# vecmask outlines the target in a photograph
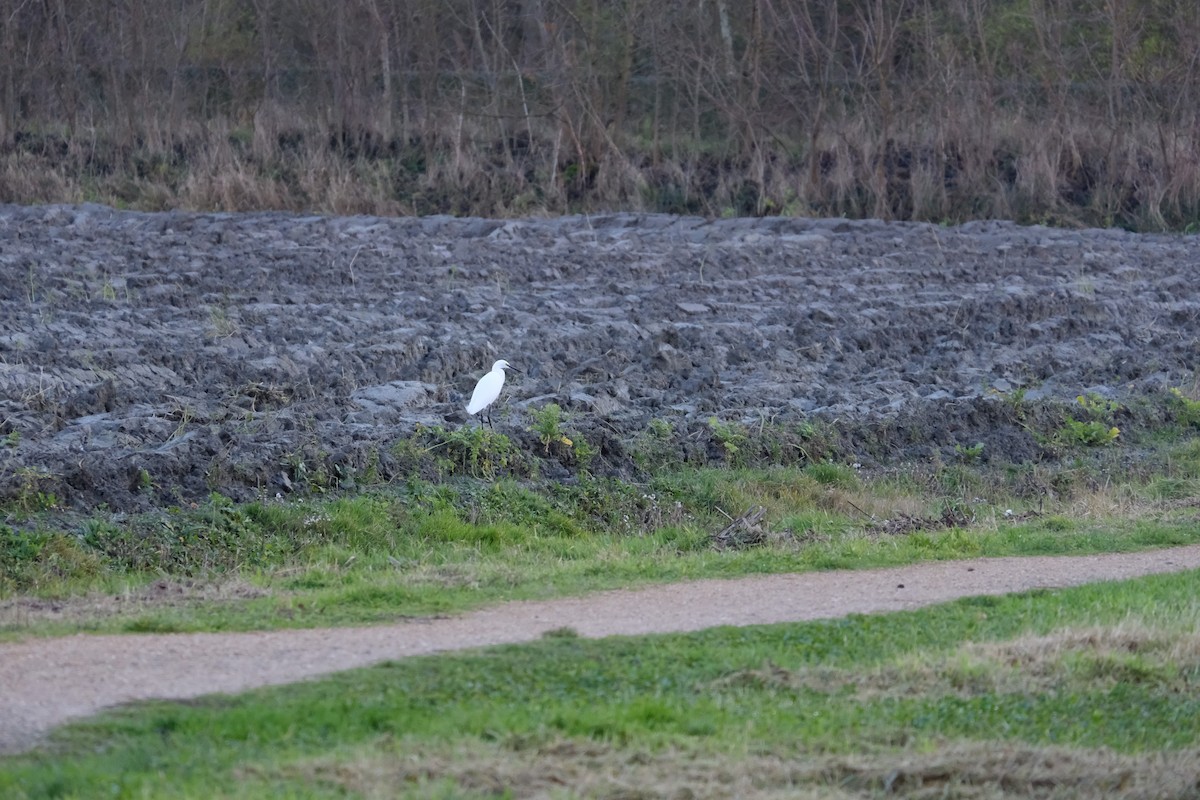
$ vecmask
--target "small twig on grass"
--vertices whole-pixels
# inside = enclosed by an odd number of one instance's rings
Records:
[[[869,520],[873,521],[876,519],[874,515],[866,512],[853,502],[846,498],[842,498],[848,505],[857,511]]]

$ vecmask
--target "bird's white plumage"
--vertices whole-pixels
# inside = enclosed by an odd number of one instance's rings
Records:
[[[505,369],[510,367],[507,361],[502,359],[495,362],[489,372],[479,379],[473,392],[467,408],[468,413],[473,415],[483,410],[497,399],[505,381]]]

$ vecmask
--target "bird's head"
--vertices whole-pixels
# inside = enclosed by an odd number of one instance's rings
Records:
[[[492,371],[512,370],[516,372],[520,372],[505,360],[502,359],[495,362],[492,367]]]

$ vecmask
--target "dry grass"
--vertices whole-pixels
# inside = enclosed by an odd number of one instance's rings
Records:
[[[753,800],[821,798],[831,800],[884,797],[1001,800],[1013,798],[1140,800],[1168,800],[1192,798],[1200,775],[1200,751],[1128,756],[1102,749],[1035,748],[1006,744],[946,743],[929,752],[906,751],[837,756],[817,753],[737,754],[704,752],[674,748],[658,751],[623,748],[585,740],[563,739],[535,745],[474,743],[441,748],[383,739],[373,747],[287,767],[279,777],[336,788],[369,798],[395,797],[401,790],[409,797],[439,797],[454,786],[454,796],[477,797],[655,799],[739,797]]]
[[[271,592],[240,579],[218,582],[185,579],[177,580],[163,578],[141,587],[114,592],[93,592],[86,595],[60,598],[44,598],[22,596],[0,601],[0,629],[24,629],[44,622],[60,623],[84,629],[90,624],[117,617],[131,617],[140,613],[150,613],[167,609],[205,605],[238,604],[251,599],[268,596]]]
[[[848,671],[827,667],[793,670],[766,663],[761,669],[736,671],[714,683],[712,689],[735,686],[771,687],[789,690],[806,689],[824,692],[851,692],[861,698],[939,695],[974,696],[988,693],[1035,694],[1057,691],[1107,690],[1118,682],[1148,684],[1167,691],[1194,692],[1200,689],[1200,633],[1168,630],[1130,619],[1118,627],[1080,630],[1067,629],[1044,636],[1028,636],[1002,642],[970,643],[951,653],[920,654],[870,670]]]
[[[269,209],[338,214],[394,215],[444,213],[507,217],[604,210],[692,211],[711,215],[806,214],[950,221],[994,217],[1067,225],[1127,224],[1150,229],[1181,227],[1200,206],[1200,162],[1179,167],[1196,180],[1190,184],[1154,157],[1116,167],[1080,189],[1077,173],[1089,165],[1107,164],[1113,156],[1098,142],[1062,134],[1079,153],[1064,160],[1064,145],[1037,137],[1047,121],[1030,116],[1009,136],[989,136],[991,152],[962,124],[953,143],[934,141],[919,115],[898,127],[892,149],[879,147],[879,132],[868,119],[850,120],[828,131],[818,143],[823,169],[815,185],[787,141],[766,141],[768,153],[712,158],[681,150],[677,162],[655,159],[631,146],[606,150],[581,178],[573,162],[548,163],[558,131],[548,121],[534,127],[535,146],[497,160],[498,141],[479,125],[453,155],[432,142],[432,161],[409,162],[404,154],[356,154],[331,148],[326,134],[298,116],[292,133],[300,142],[285,150],[251,130],[251,145],[239,144],[238,130],[222,120],[159,147],[147,142],[134,149],[113,143],[106,132],[97,132],[112,169],[95,171],[96,153],[70,147],[66,157],[12,149],[0,150],[0,202],[97,202],[118,207],[234,211]],[[1153,145],[1151,130],[1132,133],[1136,152],[1146,153]],[[747,159],[762,161],[759,181],[746,178]],[[998,174],[1000,162],[1011,163],[1012,174]]]
[[[1071,498],[1070,507],[1067,513],[1072,519],[1087,520],[1110,519],[1139,519],[1144,518],[1158,511],[1158,506],[1139,497],[1133,487],[1126,485],[1119,486],[1106,486],[1093,489],[1084,489]]]

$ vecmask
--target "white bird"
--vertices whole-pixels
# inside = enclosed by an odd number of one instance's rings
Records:
[[[468,414],[474,415],[482,411],[492,404],[498,397],[505,381],[505,369],[512,369],[518,371],[505,360],[501,359],[495,362],[489,372],[480,378],[475,387],[467,407]],[[485,416],[490,427],[491,424],[490,413]]]

